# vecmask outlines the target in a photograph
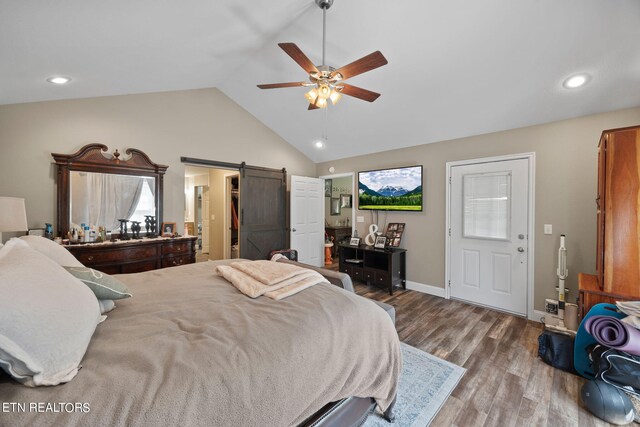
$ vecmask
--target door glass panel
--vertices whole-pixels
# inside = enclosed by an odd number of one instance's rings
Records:
[[[463,237],[468,238],[489,239],[508,240],[510,227],[511,181],[511,172],[498,172],[489,174],[471,174],[463,175]]]

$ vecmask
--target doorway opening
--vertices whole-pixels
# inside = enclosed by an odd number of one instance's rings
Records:
[[[239,197],[240,188],[239,183],[240,177],[238,171],[226,169],[185,165],[185,210],[184,214],[185,228],[185,234],[193,235],[198,237],[196,244],[196,262],[235,258],[239,258],[239,238],[240,224],[238,219]]]
[[[343,243],[347,243],[352,236],[355,228],[355,216],[357,199],[357,193],[355,183],[355,172],[320,176],[324,181],[325,185],[324,202],[324,212],[325,234],[332,242],[331,253],[332,264],[326,266],[327,268],[338,270],[340,248],[339,245]]]

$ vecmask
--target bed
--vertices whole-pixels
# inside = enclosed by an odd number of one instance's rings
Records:
[[[398,337],[391,318],[373,302],[333,285],[319,284],[278,302],[264,297],[251,300],[213,272],[215,265],[229,261],[210,262],[116,276],[132,291],[133,298],[118,300],[115,308],[96,329],[82,362],[83,367],[71,382],[57,386],[29,388],[17,383],[2,373],[0,377],[0,403],[25,404],[27,411],[15,406],[9,411],[0,411],[0,425],[21,426],[146,426],[169,425],[192,426],[279,426],[320,425],[324,416],[317,413],[330,402],[343,402],[350,397],[373,398],[381,410],[392,407],[402,363]],[[35,413],[28,410],[31,403],[71,403],[84,406],[72,411]]]

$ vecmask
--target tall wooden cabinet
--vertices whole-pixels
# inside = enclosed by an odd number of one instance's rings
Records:
[[[593,305],[602,302],[613,302],[621,300],[640,300],[640,126],[603,131],[600,139],[598,155],[598,181],[596,202],[597,210],[597,232],[596,275],[578,274],[580,312],[584,316]]]

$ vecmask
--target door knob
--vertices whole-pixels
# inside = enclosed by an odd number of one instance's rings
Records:
[[[294,228],[292,228],[292,232],[296,232],[296,229]]]
[[[525,250],[523,247],[519,247],[517,248],[518,252],[524,252]]]

